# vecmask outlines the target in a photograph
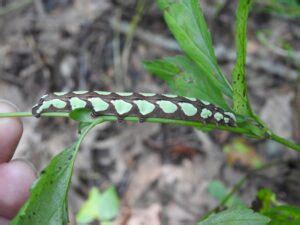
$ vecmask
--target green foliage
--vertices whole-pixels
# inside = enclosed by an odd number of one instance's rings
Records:
[[[209,100],[208,94],[205,95],[204,90],[197,90],[206,85],[206,90],[211,88],[210,93],[215,90],[218,100],[214,96],[212,102],[224,108],[228,108],[221,94],[222,93],[230,97],[232,96],[231,86],[230,85],[221,71],[217,63],[216,57],[213,50],[212,41],[203,15],[197,0],[157,0],[160,7],[164,12],[164,16],[169,28],[175,37],[181,48],[187,56],[180,56],[163,60],[158,60],[145,63],[146,69],[167,81],[173,88],[180,85],[181,92],[184,89],[188,90],[189,88],[194,89],[186,94],[196,94],[201,98],[204,94],[204,99]],[[179,83],[180,77],[183,82]],[[177,88],[173,90],[177,92]],[[172,80],[175,78],[175,82]]]
[[[272,206],[273,205],[277,203],[276,196],[271,190],[266,188],[263,188],[257,192],[257,197],[261,203],[262,207],[261,205],[260,213],[261,211],[262,213],[269,210]]]
[[[237,119],[238,128],[227,128],[227,130],[245,134],[247,137],[260,139],[265,138],[270,138],[300,152],[300,146],[278,136],[271,132],[256,114],[252,110],[247,95],[247,90],[245,72],[247,35],[247,20],[252,0],[239,0],[239,4],[237,12],[236,35],[237,61],[234,69],[232,73],[233,89],[228,82],[218,66],[213,49],[211,37],[198,1],[199,0],[157,0],[159,6],[163,11],[165,19],[169,28],[173,34],[185,55],[166,58],[165,59],[149,61],[144,62],[145,68],[150,72],[166,81],[172,90],[178,94],[202,99],[217,105],[226,110],[235,112]],[[233,109],[230,109],[225,101],[233,101]],[[219,129],[215,126],[207,130],[205,125],[201,128],[204,132],[213,129]],[[224,100],[224,95],[227,96]]]
[[[158,0],[159,6],[163,10],[165,19],[171,31],[177,40],[185,55],[166,58],[161,60],[144,62],[145,68],[167,82],[174,92],[183,95],[203,99],[219,106],[226,110],[230,110],[226,100],[233,100],[234,104],[233,108],[238,117],[238,127],[229,127],[225,129],[245,134],[252,137],[261,138],[268,134],[272,139],[292,148],[300,151],[300,146],[290,142],[272,133],[264,125],[256,115],[252,112],[247,95],[247,89],[245,76],[247,20],[252,0],[240,0],[237,12],[236,44],[237,48],[237,61],[232,74],[233,88],[228,82],[219,67],[213,49],[211,37],[202,12],[199,7],[198,0]],[[79,147],[84,137],[95,125],[104,121],[114,121],[118,119],[113,116],[106,116],[96,119],[92,117],[90,110],[76,110],[70,113],[71,118],[80,122],[79,127],[81,135],[76,143],[55,157],[41,175],[31,190],[31,197],[22,208],[11,224],[33,225],[42,224],[68,224],[67,196],[74,163]],[[230,208],[222,212],[212,215],[197,224],[200,225],[265,225],[271,220],[267,217],[272,218],[271,225],[291,224],[293,225],[300,224],[300,209],[289,205],[279,205],[274,194],[268,190],[263,190],[258,193],[258,198],[262,203],[260,214],[244,207],[232,207],[244,203],[232,194],[219,181],[210,183],[209,192],[221,202],[227,198],[232,198],[224,203]],[[88,199],[77,216],[78,222],[89,222],[96,219],[103,223],[109,221],[117,215],[119,208],[119,200],[114,188],[110,188],[101,194],[97,189],[92,189]],[[28,116],[28,113],[10,113],[10,117],[21,116]],[[69,116],[64,113],[49,113],[48,116]],[[151,122],[168,123],[164,119],[156,118]],[[130,117],[125,119],[136,122],[138,118]],[[0,117],[7,117],[8,113],[0,115]],[[183,120],[180,124],[186,125]]]
[[[221,202],[226,198],[229,193],[229,190],[225,187],[223,183],[218,180],[213,180],[209,183],[208,190],[209,194],[216,198],[219,202]],[[231,207],[238,206],[243,206],[245,205],[240,198],[235,195],[233,195],[227,202],[226,200],[225,206],[229,208]]]
[[[72,174],[74,162],[81,143],[83,139],[90,129],[91,129],[98,123],[102,122],[102,119],[98,119],[86,127],[76,142],[70,147],[63,151],[52,159],[49,165],[42,171],[40,176],[31,189],[31,194],[29,199],[21,209],[11,223],[13,225],[29,225],[52,224],[68,224],[67,195]]]
[[[246,94],[246,87],[244,67],[246,58],[246,25],[249,7],[245,8],[243,3],[241,9],[238,13],[239,17],[243,19],[238,23],[238,31],[244,35],[237,43],[241,43],[244,47],[238,51],[238,63],[235,70],[236,78],[237,82],[234,82],[235,94],[232,93],[232,88],[221,71],[217,63],[213,49],[211,37],[209,32],[201,9],[197,0],[158,0],[159,6],[163,10],[165,19],[169,28],[175,37],[185,54],[184,56],[169,57],[161,60],[146,61],[144,64],[146,69],[157,76],[166,81],[171,89],[178,94],[197,98],[205,100],[219,106],[225,110],[231,110],[227,103],[227,100],[234,100],[236,108],[234,112],[241,115],[238,118],[238,125],[244,129],[243,133],[253,137],[264,137],[265,130],[260,128],[256,129],[256,124],[252,124],[253,118],[251,119],[252,114]],[[228,97],[225,100],[224,95]]]
[[[102,193],[96,188],[92,188],[89,194],[89,196],[87,200],[83,205],[78,213],[76,217],[77,222],[80,223],[89,223],[96,220],[103,222],[112,220],[116,217],[119,211],[119,199],[115,188],[111,187],[106,190]]]
[[[269,225],[299,225],[300,223],[300,208],[298,207],[293,206],[289,205],[280,205],[282,206],[277,206],[273,207],[267,211],[263,213],[265,215],[272,219],[272,220]]]
[[[73,110],[74,111],[70,112],[69,117],[74,120],[82,123],[86,123],[88,124],[96,120],[94,119],[96,118],[92,118],[91,115],[91,110],[82,108],[83,109],[79,109]]]
[[[244,130],[243,133],[252,138],[264,138],[268,130],[259,119],[256,115],[253,114],[248,100],[245,73],[246,51],[246,40],[247,19],[251,1],[241,0],[239,4],[239,8],[237,12],[237,52],[238,56],[237,63],[233,72],[233,83],[234,95],[230,85],[221,71],[217,63],[213,49],[211,37],[209,32],[201,9],[197,0],[158,0],[159,6],[163,10],[165,19],[171,31],[184,52],[186,56],[180,56],[170,57],[160,60],[148,61],[144,62],[145,68],[149,71],[167,82],[172,91],[178,94],[197,98],[205,100],[219,106],[225,110],[231,110],[226,101],[229,100],[234,100],[234,107],[232,111],[235,111],[238,119],[237,124]],[[224,100],[224,95],[228,96]]]
[[[281,205],[276,199],[276,195],[270,190],[265,188],[260,190],[257,194],[257,198],[261,206],[259,212],[260,210],[260,213],[272,219],[269,225],[287,225],[285,224],[294,225],[299,225],[300,223],[300,207],[293,206],[289,205]]]
[[[177,56],[173,57],[169,57],[161,60],[157,60],[149,61],[144,63],[146,69],[150,72],[156,75],[167,82],[172,91],[180,95],[199,98],[220,106],[225,109],[229,109],[228,108],[227,104],[223,97],[222,93],[214,83],[210,80],[208,76],[203,73],[199,72],[199,67],[191,60],[185,56]]]
[[[264,225],[268,224],[270,220],[269,218],[258,213],[253,212],[253,210],[243,207],[233,207],[235,208],[231,208],[219,213],[211,215],[211,216],[204,220],[199,222],[198,225]]]
[[[29,199],[12,222],[12,224],[32,225],[45,224],[68,224],[67,200],[66,198],[72,173],[73,164],[77,153],[76,143],[69,148],[65,150],[55,157],[47,167],[42,172],[39,178],[31,189],[31,195]]]

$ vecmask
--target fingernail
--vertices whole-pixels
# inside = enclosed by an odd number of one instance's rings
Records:
[[[22,158],[17,158],[10,161],[13,162],[21,162],[28,165],[32,170],[37,178],[38,175],[38,172],[34,165],[32,163],[26,159]]]
[[[11,113],[18,111],[18,110],[17,106],[16,106],[10,102],[6,100],[2,99],[0,99],[0,113],[8,113],[13,112]],[[12,122],[10,121],[15,120],[15,118],[0,118],[0,123],[2,124]]]
[[[18,107],[9,101],[4,99],[0,99],[0,112],[10,112],[19,111]],[[2,108],[3,108],[5,109],[3,110]],[[8,111],[5,110],[8,109]],[[1,106],[5,106],[3,107]]]

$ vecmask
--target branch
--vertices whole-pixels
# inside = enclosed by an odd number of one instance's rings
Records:
[[[297,144],[283,138],[273,133],[270,134],[270,139],[271,139],[281,144],[290,148],[299,152],[300,152],[300,145]]]

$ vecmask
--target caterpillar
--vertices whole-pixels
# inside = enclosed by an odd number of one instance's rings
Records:
[[[55,92],[42,96],[37,104],[32,109],[32,115],[38,118],[42,113],[49,112],[71,112],[72,110],[84,108],[91,109],[93,117],[104,115],[112,115],[121,120],[128,116],[138,117],[142,123],[146,118],[159,118],[174,119],[190,121],[197,121],[203,123],[211,123],[219,125],[235,126],[236,122],[235,114],[228,112],[208,102],[194,98],[168,94],[140,93],[126,92],[88,91],[74,91],[72,92]]]

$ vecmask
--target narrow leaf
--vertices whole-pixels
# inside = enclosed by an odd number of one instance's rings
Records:
[[[63,151],[52,159],[50,163],[41,173],[39,177],[32,187],[30,197],[18,213],[11,223],[13,225],[34,225],[47,224],[51,225],[62,224],[68,224],[68,218],[67,195],[68,192],[72,174],[74,162],[81,143],[86,134],[97,124],[103,122],[103,118],[99,118],[92,123],[87,127],[84,130],[75,143],[70,147]]]
[[[279,206],[276,206],[263,213],[265,215],[272,219],[271,223],[268,225],[299,225],[300,223],[300,208],[295,206],[287,205],[283,205]]]
[[[71,147],[65,150],[55,157],[53,159],[47,167],[47,168],[42,171],[40,176],[32,188],[30,198],[22,208],[11,224],[33,225],[44,224],[68,224],[68,215],[66,205],[67,203],[65,202],[71,176],[73,164],[76,156],[76,145],[72,145]]]
[[[213,215],[202,221],[197,224],[200,225],[264,225],[269,224],[270,220],[269,218],[258,213],[256,213],[252,210],[244,207],[238,207],[236,208],[231,208],[222,212]]]
[[[89,195],[87,201],[83,204],[80,210],[76,216],[76,219],[77,223],[90,223],[94,221],[99,218],[99,212],[98,208],[101,196],[100,191],[95,187],[94,187],[90,190]]]
[[[213,50],[212,41],[201,9],[198,0],[158,0],[158,4],[164,13],[164,16],[169,28],[175,37],[181,48],[190,59],[196,63],[199,68],[199,71],[204,75],[217,87],[225,94],[230,97],[232,96],[232,92],[231,87],[218,66],[215,55]]]
[[[117,192],[115,188],[114,187],[110,187],[112,188],[108,188],[105,192],[102,193],[101,198],[99,204],[99,215],[100,220],[111,220],[116,217],[119,211],[119,200]]]
[[[115,188],[113,187],[109,188],[102,193],[96,188],[95,187],[90,190],[89,196],[87,200],[82,206],[76,217],[77,222],[80,223],[89,223],[96,220],[101,221],[108,221],[114,219],[117,215],[119,211],[119,199]]]
[[[212,181],[211,181],[208,187],[208,192],[220,202],[222,202],[227,196],[230,192],[224,185],[223,183],[218,180],[214,180]],[[241,205],[245,205],[242,201],[241,199],[234,195],[226,202],[225,206],[230,207]]]
[[[150,72],[156,75],[167,82],[172,91],[177,94],[202,99],[217,105],[224,109],[228,109],[227,104],[223,97],[222,93],[214,83],[206,76],[200,71],[198,66],[191,60],[185,56],[177,56],[173,57],[169,57],[161,60],[146,61],[144,64],[145,68]]]

